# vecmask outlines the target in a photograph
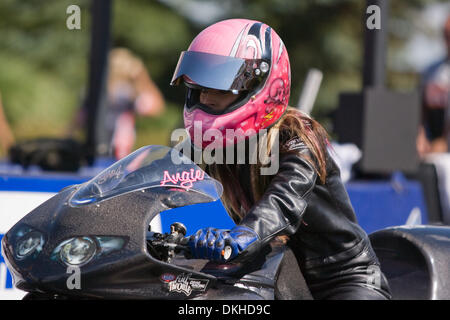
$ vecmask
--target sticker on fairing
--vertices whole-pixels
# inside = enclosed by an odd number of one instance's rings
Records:
[[[176,174],[171,174],[166,170],[163,174],[163,179],[160,183],[161,186],[165,186],[166,184],[178,186],[188,191],[193,187],[193,182],[204,180],[205,172],[201,170],[190,169],[190,171],[177,172]]]
[[[166,283],[173,281],[176,279],[176,276],[172,274],[168,273],[166,273],[160,276],[161,281],[162,281]]]
[[[187,296],[191,295],[193,291],[198,291],[203,292],[206,290],[209,280],[205,279],[199,279],[191,278],[192,273],[187,274],[183,273],[174,278],[173,278],[165,274],[161,276],[161,280],[166,283],[168,291],[171,292],[183,293]]]

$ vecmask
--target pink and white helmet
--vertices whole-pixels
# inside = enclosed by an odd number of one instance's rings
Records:
[[[287,51],[281,39],[272,28],[261,22],[243,19],[230,19],[213,24],[202,31],[192,42],[187,50],[181,53],[178,63],[171,81],[171,85],[177,85],[182,81],[188,88],[184,109],[184,124],[194,144],[204,148],[211,142],[196,139],[200,132],[203,138],[207,131],[215,129],[223,140],[223,146],[233,145],[241,140],[273,125],[283,114],[287,108],[290,92],[290,65]],[[199,102],[200,87],[231,91],[235,94],[239,94],[239,98],[220,113],[214,111]],[[237,131],[242,134],[236,136]],[[213,135],[217,140],[217,135]]]

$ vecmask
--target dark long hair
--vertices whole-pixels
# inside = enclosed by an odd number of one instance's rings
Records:
[[[275,125],[271,127],[267,133],[268,152],[270,153],[275,139],[280,139],[281,146],[279,150],[281,154],[291,152],[283,147],[283,143],[293,138],[299,137],[308,147],[313,158],[306,158],[315,168],[319,178],[320,183],[325,183],[326,177],[326,159],[328,140],[328,135],[325,129],[315,120],[295,108],[288,107],[286,112]],[[237,223],[251,207],[255,203],[261,198],[267,188],[270,181],[273,176],[265,175],[260,175],[260,170],[263,164],[259,163],[250,165],[250,180],[253,202],[245,195],[237,171],[237,165],[221,164],[213,164],[207,166],[207,170],[211,176],[221,182],[224,188],[222,200],[228,211]]]

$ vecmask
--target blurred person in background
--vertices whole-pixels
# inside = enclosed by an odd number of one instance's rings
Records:
[[[104,120],[104,127],[107,131],[108,141],[110,141],[108,148],[108,154],[113,155],[116,159],[120,159],[127,155],[131,152],[134,145],[136,136],[135,127],[135,119],[137,115],[151,117],[159,116],[165,109],[165,101],[163,96],[159,89],[152,80],[141,59],[140,59],[129,50],[125,48],[115,48],[110,51],[109,58],[108,78],[107,87],[107,109],[106,116]],[[69,135],[72,136],[75,130],[80,128],[86,125],[86,120],[87,111],[83,106],[77,114],[69,129]]]
[[[2,97],[0,92],[0,148],[1,154],[7,154],[8,151],[11,146],[15,144],[15,139],[9,125],[3,110]]]
[[[443,27],[443,34],[445,41],[447,51],[447,55],[427,68],[423,74],[421,83],[422,101],[422,122],[417,140],[417,150],[419,155],[424,162],[433,164],[436,169],[440,202],[442,213],[442,219],[445,224],[450,224],[450,155],[449,151],[450,141],[450,15],[448,15]]]
[[[423,119],[418,140],[418,152],[423,157],[426,153],[441,152],[448,152],[450,140],[450,102],[449,98],[450,92],[450,16],[449,14],[444,25],[443,32],[447,51],[447,55],[427,68],[423,74],[421,86],[423,97],[422,101],[423,105]]]

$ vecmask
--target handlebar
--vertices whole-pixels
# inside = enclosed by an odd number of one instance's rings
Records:
[[[186,233],[186,227],[182,224],[177,222],[170,225],[170,234],[166,234],[152,233],[152,239],[148,242],[156,249],[163,260],[167,260],[169,262],[174,256],[176,252],[183,252],[186,258],[192,258],[192,253],[190,247],[188,246],[189,238],[185,237]],[[229,261],[232,253],[232,247],[226,244],[224,248],[221,253],[225,263]]]

